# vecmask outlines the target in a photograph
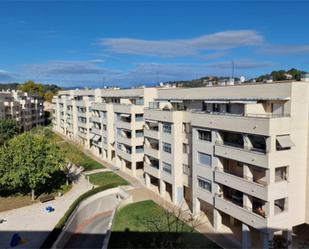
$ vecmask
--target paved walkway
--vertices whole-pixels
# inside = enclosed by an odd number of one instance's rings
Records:
[[[47,236],[68,209],[71,204],[82,194],[92,188],[91,184],[88,183],[83,173],[73,185],[71,190],[62,197],[58,197],[52,201],[44,203],[36,203],[32,205],[16,209],[3,212],[0,213],[0,218],[8,220],[6,222],[0,225],[0,248],[10,248],[9,246],[12,235],[17,232],[26,243],[19,245],[14,248],[30,248],[32,249],[39,248]],[[54,207],[55,211],[51,213],[45,212],[45,207],[50,205]]]

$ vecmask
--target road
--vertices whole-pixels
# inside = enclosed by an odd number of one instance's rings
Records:
[[[106,232],[107,232],[107,228],[111,218],[112,212],[105,212],[95,216],[85,221],[79,225],[76,232],[74,233],[66,244],[64,248],[70,249],[72,248],[77,249],[82,248],[101,249],[104,241]]]

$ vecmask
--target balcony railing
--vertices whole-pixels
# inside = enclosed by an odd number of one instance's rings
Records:
[[[224,194],[216,194],[216,196],[226,201],[238,206],[238,207],[242,208],[263,218],[267,218],[267,216],[266,212],[261,206],[256,203],[253,203],[253,206],[260,206],[258,207],[251,207],[243,205],[243,203],[241,203],[231,196],[224,196]]]
[[[265,154],[269,152],[267,149],[265,150],[257,148],[251,147],[250,148],[242,145],[241,144],[226,142],[218,140],[216,140],[215,143],[217,145],[228,147],[245,151],[252,152],[252,153]]]
[[[290,117],[290,114],[283,114],[265,113],[237,113],[219,112],[210,112],[199,110],[191,110],[191,112],[196,113],[212,115],[216,115],[229,116],[241,117],[264,118],[277,118],[286,117]]]
[[[233,176],[241,178],[250,182],[254,182],[255,183],[263,186],[265,187],[269,184],[265,181],[260,179],[256,179],[253,175],[253,177],[245,176],[242,174],[241,173],[230,170],[225,169],[217,167],[215,169],[216,171],[226,173],[230,175],[234,175]]]

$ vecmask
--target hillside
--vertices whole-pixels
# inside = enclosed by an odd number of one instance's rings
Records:
[[[246,82],[251,82],[254,80],[257,82],[261,82],[272,79],[273,81],[294,80],[299,81],[301,77],[301,74],[305,73],[305,71],[300,70],[292,68],[292,69],[288,70],[284,70],[272,71],[271,73],[267,74],[261,75],[255,78],[247,80]],[[175,86],[182,87],[200,87],[208,85],[210,82],[214,85],[218,84],[218,82],[223,81],[228,81],[230,77],[228,77],[206,76],[201,78],[197,79],[182,81],[172,81],[166,82],[163,84],[177,85]],[[238,80],[239,82],[239,78],[235,78],[236,83]]]

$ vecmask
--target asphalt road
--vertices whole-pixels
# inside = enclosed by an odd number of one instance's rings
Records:
[[[111,214],[110,213],[106,214],[98,215],[86,221],[82,224],[78,230],[78,232],[73,234],[67,243],[64,248],[71,249],[87,248],[88,249],[101,249],[105,238],[105,236],[109,222],[111,218]]]

